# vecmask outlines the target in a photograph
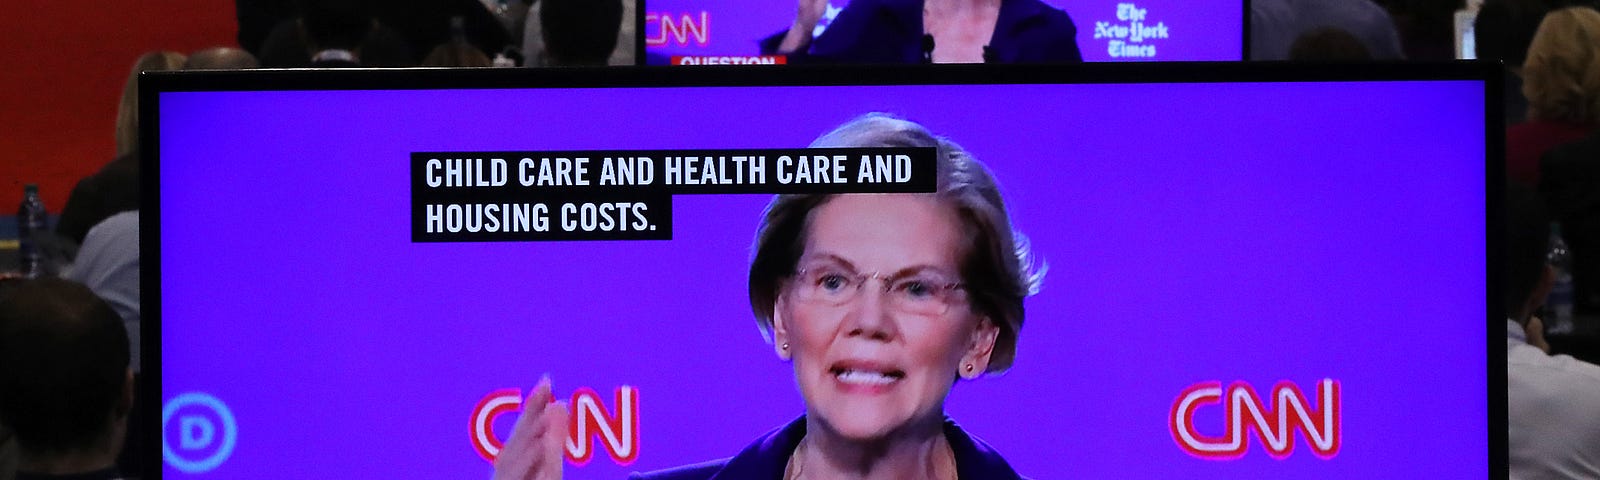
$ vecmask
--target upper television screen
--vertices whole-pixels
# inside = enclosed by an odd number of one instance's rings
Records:
[[[1082,61],[1230,61],[1243,59],[1245,5],[1239,0],[1003,0],[986,9],[934,11],[934,2],[909,0],[705,0],[651,0],[646,4],[645,37],[647,64],[882,63],[1058,63]]]
[[[718,478],[776,478],[789,467],[826,477],[834,454],[880,468],[958,469],[967,478],[1282,478],[1485,478],[1490,470],[1493,348],[1487,292],[1486,67],[1461,65],[1388,71],[1340,68],[1341,82],[1283,65],[1187,64],[1096,68],[678,69],[524,72],[326,72],[147,75],[159,175],[159,217],[145,216],[158,235],[146,264],[157,277],[159,361],[166,478],[485,478],[506,451],[528,453],[511,431],[529,405],[569,415],[518,430],[543,433],[569,478],[610,479],[734,456]],[[527,397],[547,373],[559,404]],[[841,85],[909,78],[926,85]],[[1202,77],[1210,83],[1149,83]]]

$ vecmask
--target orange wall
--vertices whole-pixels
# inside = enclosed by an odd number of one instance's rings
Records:
[[[123,1],[0,0],[0,101],[0,216],[14,215],[25,183],[38,183],[48,210],[59,213],[76,181],[110,161],[115,153],[114,129],[117,106],[126,77],[138,56],[149,50],[172,50],[186,53],[212,46],[235,46],[236,23],[233,2],[222,0],[145,0]]]

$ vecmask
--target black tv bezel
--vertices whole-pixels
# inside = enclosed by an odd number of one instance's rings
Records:
[[[476,68],[332,69],[146,72],[139,75],[140,158],[142,163],[141,257],[142,355],[141,411],[152,424],[151,432],[161,432],[161,382],[160,121],[160,93],[172,92],[245,91],[614,88],[812,86],[1019,84],[1110,84],[1444,81],[1478,81],[1484,84],[1486,253],[1485,339],[1487,350],[1489,478],[1509,477],[1505,351],[1499,347],[1504,321],[1499,265],[1503,262],[1502,244],[1505,141],[1503,69],[1498,62],[1458,61],[1435,63],[1306,64],[1282,62],[1205,62],[1091,63],[1064,65],[717,66],[647,66],[529,69]],[[161,433],[153,433],[144,442],[143,459],[152,460],[144,473],[159,479],[164,468]]]

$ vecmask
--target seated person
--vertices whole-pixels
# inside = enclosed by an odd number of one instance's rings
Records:
[[[129,155],[138,153],[139,123],[138,78],[141,72],[152,71],[168,71],[181,69],[186,61],[186,57],[181,53],[166,51],[151,51],[140,56],[126,78],[119,103],[115,128],[116,150],[118,156]],[[85,229],[92,224],[84,225]]]
[[[56,278],[41,278],[12,285],[0,300],[0,422],[14,430],[19,454],[18,480],[59,479],[97,480],[121,478],[114,463],[123,447],[124,433],[133,401],[134,389],[127,334],[117,313],[84,285]]]
[[[539,10],[541,33],[545,50],[544,63],[550,66],[605,66],[616,48],[623,18],[623,6],[621,0],[541,0]]]
[[[248,52],[238,48],[222,47],[214,47],[195,52],[190,55],[184,66],[184,70],[230,70],[259,68],[259,63],[255,57]]]
[[[1551,9],[1545,0],[1485,0],[1474,18],[1473,31],[1476,59],[1502,61],[1511,74],[1505,76],[1505,118],[1508,125],[1524,122],[1528,103],[1522,92],[1521,73],[1528,49],[1541,19]]]
[[[1554,275],[1545,258],[1549,235],[1549,219],[1538,197],[1530,190],[1519,185],[1508,187],[1504,239],[1504,288],[1507,320],[1507,405],[1509,458],[1511,478],[1540,478],[1587,479],[1600,478],[1600,383],[1600,366],[1586,363],[1565,355],[1550,356],[1542,334],[1542,321],[1532,315],[1543,303],[1554,281]]]
[[[420,66],[427,67],[488,67],[493,66],[489,57],[468,42],[451,41],[436,47],[426,56]]]
[[[1508,127],[1506,143],[1506,176],[1520,184],[1532,188],[1539,184],[1539,163],[1542,156],[1554,147],[1577,141],[1593,132],[1600,119],[1600,60],[1600,12],[1587,7],[1569,7],[1549,12],[1541,22],[1528,50],[1522,71],[1523,91],[1528,103],[1527,122]]]
[[[499,2],[486,2],[478,0],[369,0],[371,15],[381,24],[393,30],[404,43],[416,49],[409,61],[413,64],[420,62],[432,47],[451,41],[453,34],[453,20],[460,17],[466,41],[481,51],[492,54],[501,52],[513,43],[511,34],[489,6]],[[518,3],[522,0],[510,0],[506,3]]]
[[[82,245],[90,229],[115,214],[139,209],[141,203],[140,162],[136,152],[120,156],[100,169],[94,174],[81,179],[71,192],[58,220],[55,229],[56,233],[76,246]]]
[[[1577,142],[1554,148],[1541,159],[1539,190],[1551,215],[1560,225],[1562,235],[1571,253],[1574,294],[1574,313],[1584,317],[1600,315],[1600,187],[1600,162],[1594,161],[1600,158],[1600,132]]]
[[[1347,31],[1334,27],[1326,27],[1307,32],[1296,39],[1291,46],[1288,59],[1292,61],[1313,62],[1355,62],[1372,60],[1370,52],[1360,41]]]
[[[414,56],[408,43],[395,31],[375,19],[365,3],[358,0],[304,0],[301,17],[282,22],[272,29],[263,43],[260,59],[262,66],[273,68],[401,67],[415,65]]]
[[[1250,4],[1250,60],[1290,60],[1291,49],[1298,39],[1319,29],[1335,28],[1349,34],[1363,47],[1370,58],[1378,60],[1396,60],[1404,58],[1399,34],[1388,12],[1370,0],[1329,1],[1319,0],[1253,0]]]
[[[63,278],[82,283],[114,309],[120,316],[128,334],[132,369],[138,379],[140,360],[140,273],[139,210],[134,210],[113,215],[90,229],[73,265],[62,274]],[[142,453],[138,448],[143,445],[142,431],[147,430],[148,415],[135,408],[130,415],[125,449],[117,463],[123,472],[137,472],[142,466]]]

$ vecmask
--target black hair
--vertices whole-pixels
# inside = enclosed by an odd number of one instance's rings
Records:
[[[622,0],[541,0],[540,19],[546,51],[555,65],[603,65],[616,47],[622,20]]]
[[[1536,289],[1544,273],[1550,241],[1550,218],[1539,195],[1527,187],[1509,181],[1506,190],[1503,241],[1504,255],[1503,276],[1505,315],[1522,322],[1521,310]]]
[[[9,286],[0,302],[0,421],[12,428],[20,445],[26,450],[44,453],[67,453],[92,447],[110,427],[113,415],[124,415],[130,407],[122,398],[131,356],[128,335],[119,315],[104,301],[82,284],[55,278],[39,278]]]
[[[1372,60],[1372,56],[1368,49],[1350,32],[1336,27],[1326,27],[1308,31],[1297,37],[1290,47],[1288,59],[1295,61],[1332,62],[1367,61]]]
[[[313,49],[320,50],[333,49],[356,50],[360,47],[372,28],[373,18],[365,0],[305,0],[302,6],[302,20],[308,42]]]

